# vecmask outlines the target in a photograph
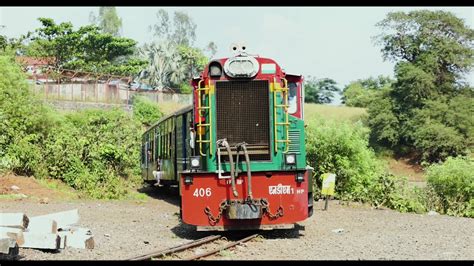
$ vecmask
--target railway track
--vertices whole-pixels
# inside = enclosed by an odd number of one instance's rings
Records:
[[[132,258],[127,260],[136,260],[134,261],[147,260],[169,258],[185,260],[197,260],[217,253],[253,239],[259,236],[258,234],[254,234],[236,241],[231,241],[228,243],[221,243],[228,241],[225,237],[218,235],[209,236],[202,238],[183,244],[173,247]],[[193,255],[184,256],[180,256],[177,254],[184,254],[188,253],[196,248],[201,247],[204,245],[211,245],[217,246],[209,251],[199,252],[196,254],[191,252]]]

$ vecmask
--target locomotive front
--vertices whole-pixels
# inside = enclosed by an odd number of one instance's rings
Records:
[[[191,169],[179,173],[181,204],[181,216],[184,223],[197,226],[197,230],[223,230],[293,228],[295,223],[304,220],[312,215],[313,209],[311,167],[306,165],[305,142],[303,114],[303,78],[299,75],[286,74],[273,59],[247,55],[245,47],[236,45],[232,48],[237,54],[233,57],[214,60],[209,63],[199,78],[193,79],[193,120],[189,145],[191,146],[194,156],[190,157]]]

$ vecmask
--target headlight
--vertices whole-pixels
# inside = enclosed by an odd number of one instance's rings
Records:
[[[222,68],[218,61],[217,63],[215,60],[215,62],[211,62],[209,66],[209,75],[212,77],[220,77],[222,74]]]
[[[296,155],[294,154],[286,154],[285,157],[285,163],[288,165],[295,165],[296,163]]]
[[[193,178],[192,176],[188,176],[188,175],[184,177],[184,183],[185,185],[189,185],[193,184]]]
[[[224,70],[227,75],[231,77],[252,77],[256,75],[259,70],[259,64],[257,60],[253,57],[243,56],[238,56],[240,57],[231,58],[226,61],[224,65]]]
[[[296,178],[296,182],[299,182],[300,183],[304,181],[304,173],[297,173],[295,180]]]
[[[194,169],[199,169],[200,167],[200,157],[198,156],[194,157],[191,157],[191,168]]]

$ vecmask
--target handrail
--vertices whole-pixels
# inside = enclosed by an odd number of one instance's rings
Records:
[[[282,89],[281,87],[277,88],[276,83],[275,77],[273,85],[274,87],[273,91],[274,105],[274,138],[274,148],[275,152],[278,152],[278,143],[282,142],[286,143],[286,149],[282,152],[286,154],[289,150],[289,127],[288,96],[288,91],[287,80],[284,78],[281,79],[284,81],[284,86]],[[283,140],[278,139],[278,134],[277,129],[280,125],[285,127],[286,131],[286,139],[281,139]],[[278,122],[277,115],[277,108],[283,108],[285,115],[285,122]],[[282,98],[283,104],[277,104],[278,92],[282,92]]]
[[[204,88],[200,88],[201,84],[204,80],[200,80],[198,83],[198,88],[196,89],[198,97],[198,105],[197,110],[198,108],[199,123],[197,124],[198,130],[198,134],[199,138],[197,142],[199,143],[200,151],[199,151],[201,156],[207,156],[203,151],[203,143],[209,143],[209,153],[212,158],[212,149],[213,147],[211,125],[212,127],[212,102],[209,94],[208,101],[208,106],[203,106],[201,101],[202,101],[201,91],[206,92],[210,90],[210,79],[209,81],[209,85]],[[209,119],[208,123],[202,123],[201,117],[206,115],[201,114],[203,110],[208,110]],[[201,128],[209,127],[208,133],[209,135],[209,139],[203,139],[203,135],[206,133],[201,132]]]

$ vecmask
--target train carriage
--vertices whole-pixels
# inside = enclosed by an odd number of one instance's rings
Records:
[[[197,226],[197,230],[219,230],[292,228],[296,222],[302,221],[313,215],[312,168],[306,165],[303,102],[304,104],[303,76],[285,73],[273,59],[248,55],[244,47],[234,46],[235,56],[210,61],[199,78],[192,79],[193,93],[193,104],[161,119],[143,134],[142,149],[142,175],[145,180],[152,181],[159,175],[161,184],[179,186],[181,218],[184,223]]]

